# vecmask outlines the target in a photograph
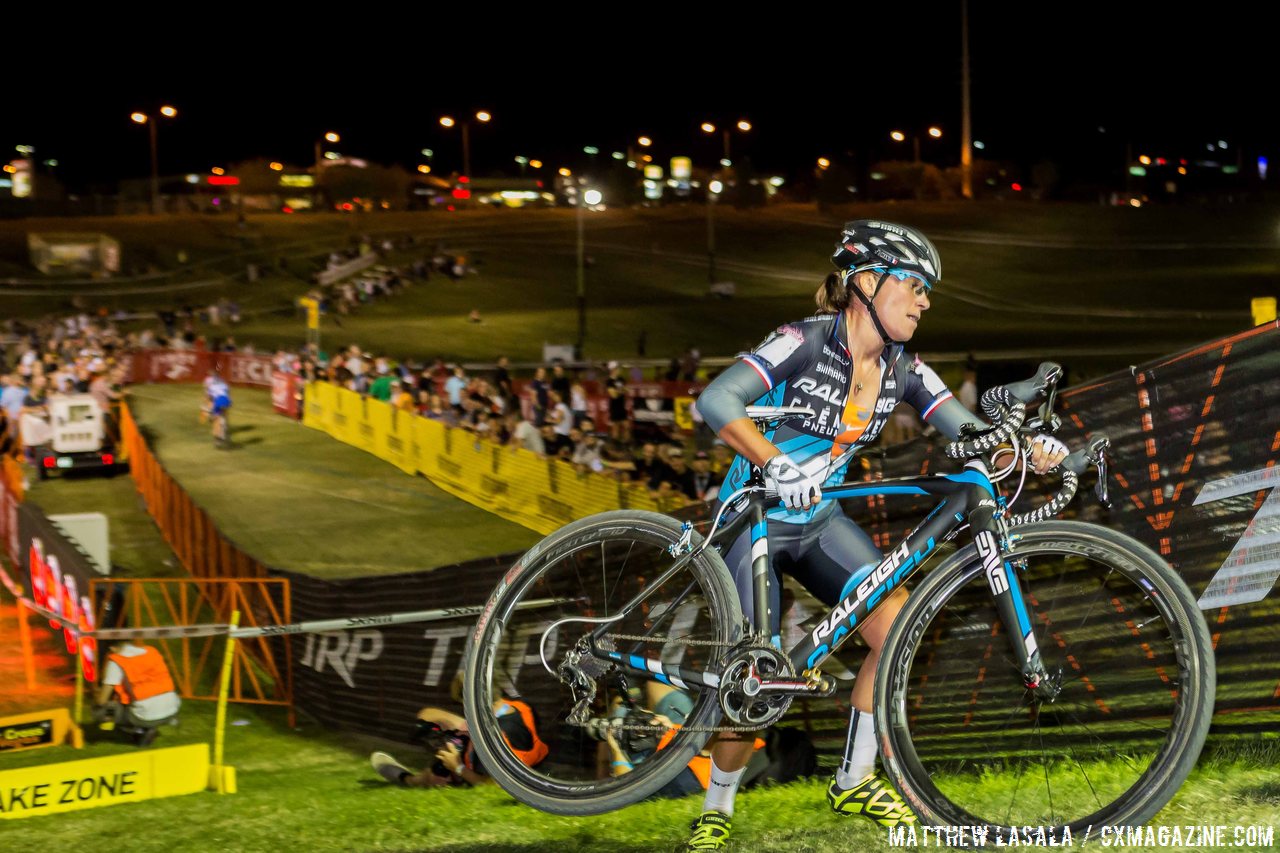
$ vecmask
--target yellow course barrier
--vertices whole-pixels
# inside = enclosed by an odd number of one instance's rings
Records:
[[[209,749],[207,744],[194,744],[163,749],[145,750],[106,757],[28,767],[0,772],[0,819],[14,819],[81,810],[149,799],[184,795],[204,790],[208,781],[209,767]]]
[[[83,747],[83,732],[64,707],[49,710],[32,712],[16,715],[0,717],[0,754],[48,746],[60,745],[69,742],[75,748]]]
[[[363,449],[409,473],[420,473],[455,496],[542,533],[550,533],[569,522],[599,512],[622,508],[633,508],[660,511],[665,509],[646,489],[601,473],[581,472],[563,460],[548,459],[521,448],[495,445],[465,430],[447,427],[442,423],[396,410],[389,404],[325,383],[308,383],[303,423],[350,445]]]

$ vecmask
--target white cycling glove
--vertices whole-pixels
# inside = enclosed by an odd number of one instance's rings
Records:
[[[1029,459],[1034,452],[1037,445],[1041,445],[1042,451],[1046,460],[1056,457],[1065,457],[1069,451],[1067,445],[1052,435],[1043,433],[1035,435],[1032,440],[1028,452]],[[1056,468],[1058,463],[1052,466]]]
[[[792,510],[803,510],[821,500],[821,481],[817,476],[806,473],[785,454],[780,454],[768,460],[762,470],[767,488],[777,492],[783,505]]]

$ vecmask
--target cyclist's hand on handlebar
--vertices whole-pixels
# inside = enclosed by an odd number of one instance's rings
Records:
[[[821,480],[815,475],[807,474],[785,454],[780,454],[768,460],[762,470],[766,486],[769,490],[776,491],[783,505],[792,510],[805,510],[821,501]]]
[[[1029,451],[1031,465],[1037,474],[1043,474],[1057,467],[1068,454],[1068,448],[1063,442],[1048,434],[1038,434],[1032,440]]]

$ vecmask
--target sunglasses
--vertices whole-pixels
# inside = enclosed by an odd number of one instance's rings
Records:
[[[845,276],[851,276],[859,272],[872,271],[882,275],[889,275],[901,282],[910,279],[914,279],[916,283],[911,285],[914,295],[918,297],[932,292],[932,286],[922,275],[910,271],[896,268],[889,268],[882,266],[869,266],[849,270]]]

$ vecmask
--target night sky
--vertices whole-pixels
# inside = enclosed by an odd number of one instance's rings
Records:
[[[720,142],[699,132],[699,123],[750,120],[755,129],[733,139],[734,159],[747,154],[759,169],[792,174],[811,168],[817,157],[910,158],[910,147],[890,142],[887,132],[941,125],[947,138],[924,143],[924,159],[946,165],[957,163],[960,128],[960,5],[948,1],[895,5],[883,13],[858,3],[836,18],[831,11],[775,9],[771,17],[749,17],[745,10],[716,7],[733,21],[699,20],[670,9],[630,10],[627,22],[574,29],[574,19],[602,20],[610,10],[529,12],[525,20],[496,12],[485,26],[436,19],[431,11],[385,13],[353,7],[268,21],[248,18],[126,25],[116,18],[22,41],[11,31],[0,135],[6,161],[17,144],[35,145],[37,159],[58,158],[57,172],[73,190],[149,173],[148,133],[128,116],[170,102],[181,114],[159,125],[160,169],[165,174],[200,172],[255,156],[304,166],[312,161],[314,141],[329,129],[342,134],[341,153],[413,168],[423,147],[434,149],[437,173],[461,168],[461,138],[439,126],[438,117],[489,109],[496,120],[472,130],[473,172],[516,171],[515,154],[539,158],[549,167],[582,165],[584,145],[597,145],[605,156],[645,133],[654,138],[658,163],[678,153],[706,162],[720,157]],[[1261,17],[1171,19],[1161,5],[1116,12],[1118,4],[1039,4],[1054,12],[972,0],[970,14],[974,137],[988,146],[979,156],[1030,164],[1046,158],[1087,170],[1123,162],[1127,142],[1151,156],[1204,157],[1206,142],[1222,139],[1250,157],[1279,154],[1272,19]]]

